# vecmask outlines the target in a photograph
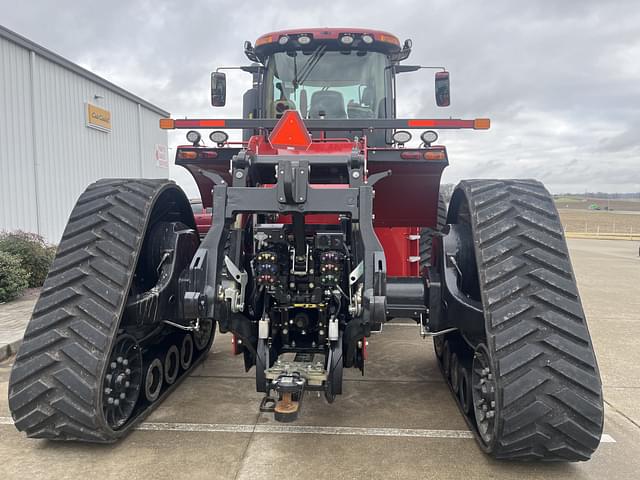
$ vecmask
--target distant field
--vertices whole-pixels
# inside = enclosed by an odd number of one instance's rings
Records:
[[[564,230],[568,232],[607,233],[627,234],[632,233],[636,234],[640,233],[640,210],[636,213],[625,214],[613,212],[587,210],[585,209],[561,208],[563,205],[557,204]]]
[[[586,198],[582,196],[563,196],[554,198],[558,209],[566,209],[589,210],[589,206],[596,205],[602,210],[625,211],[635,211],[640,212],[640,200],[627,200],[595,198]]]

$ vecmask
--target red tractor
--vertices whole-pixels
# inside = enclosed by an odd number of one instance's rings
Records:
[[[411,44],[385,32],[363,29],[303,29],[269,33],[244,46],[251,65],[238,67],[253,76],[253,87],[244,94],[243,119],[162,119],[162,129],[188,129],[188,144],[177,148],[176,163],[189,170],[198,184],[204,209],[212,208],[212,226],[200,240],[188,198],[171,180],[104,179],[89,186],[74,208],[12,371],[8,399],[16,426],[32,437],[107,442],[120,438],[152,411],[207,354],[216,330],[233,333],[235,351],[255,373],[256,389],[265,395],[260,407],[280,421],[294,421],[307,391],[322,392],[330,404],[342,393],[343,368],[365,369],[368,337],[393,317],[413,318],[424,337],[433,337],[436,354],[455,401],[482,449],[498,459],[587,460],[599,444],[603,423],[603,403],[599,373],[558,214],[548,191],[535,180],[464,180],[455,188],[447,212],[439,193],[441,174],[448,163],[447,148],[436,144],[438,129],[489,129],[488,119],[396,119],[395,77],[424,67],[402,64],[410,56]],[[449,73],[441,69],[435,75],[436,105],[449,106]],[[219,71],[212,74],[212,105],[225,105],[226,76]],[[421,146],[408,146],[413,130],[420,130]],[[231,142],[227,130],[242,130],[242,141]],[[198,130],[212,130],[206,146]]]

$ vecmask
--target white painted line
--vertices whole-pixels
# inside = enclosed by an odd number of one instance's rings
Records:
[[[391,322],[389,323],[385,323],[384,322],[383,327],[392,326],[413,327],[418,327],[419,325],[418,323],[398,322]]]
[[[429,438],[441,438],[468,439],[473,438],[471,431],[459,430],[400,429],[394,428],[377,428],[341,427],[285,425],[271,424],[266,425],[234,424],[184,423],[154,422],[144,422],[137,426],[135,430],[150,431],[210,432],[241,433],[293,434],[349,435],[356,436],[414,437]],[[12,417],[0,417],[0,424],[7,425],[13,425]]]
[[[616,443],[615,439],[610,435],[608,434],[602,434],[601,438],[600,443]]]
[[[241,433],[251,433],[255,430],[253,425],[225,424],[207,424],[185,423],[166,423],[144,422],[135,427],[136,430],[151,431],[170,431],[193,432],[218,432]]]
[[[418,429],[376,428],[346,427],[307,426],[287,425],[275,425],[256,425],[255,429],[255,433],[284,433],[307,434],[336,435],[369,436],[402,437],[439,438],[470,439],[474,437],[470,431],[460,430],[440,430]]]
[[[404,437],[450,439],[473,439],[472,432],[465,430],[413,429],[383,428],[314,426],[269,424],[258,425],[244,424],[177,423],[169,422],[144,422],[135,428],[136,430],[147,431],[207,432],[238,433],[292,434],[342,435],[353,436],[373,436],[403,438]],[[613,437],[608,434],[602,434],[601,443],[616,443]],[[0,417],[0,425],[12,425],[13,421],[11,417]]]

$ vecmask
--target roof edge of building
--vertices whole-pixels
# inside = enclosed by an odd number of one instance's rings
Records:
[[[124,97],[156,113],[165,117],[169,117],[170,113],[159,107],[154,105],[138,96],[131,93],[103,78],[63,57],[49,50],[13,31],[0,24],[0,37],[8,40],[29,50],[34,52],[38,55],[59,65],[81,76],[102,86],[107,89]]]

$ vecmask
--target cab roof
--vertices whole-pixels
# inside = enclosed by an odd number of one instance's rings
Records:
[[[277,51],[287,51],[295,49],[314,49],[320,44],[325,44],[334,49],[354,48],[381,52],[387,54],[399,53],[401,49],[400,39],[394,35],[384,31],[372,29],[345,27],[338,28],[305,28],[281,30],[267,33],[260,36],[255,43],[255,52],[261,59]],[[352,43],[346,44],[341,42],[341,38],[348,35],[353,39]],[[304,44],[297,41],[302,37],[307,37],[311,40]],[[364,42],[361,38],[369,36],[374,41]],[[286,37],[286,41],[282,43],[282,39]]]

